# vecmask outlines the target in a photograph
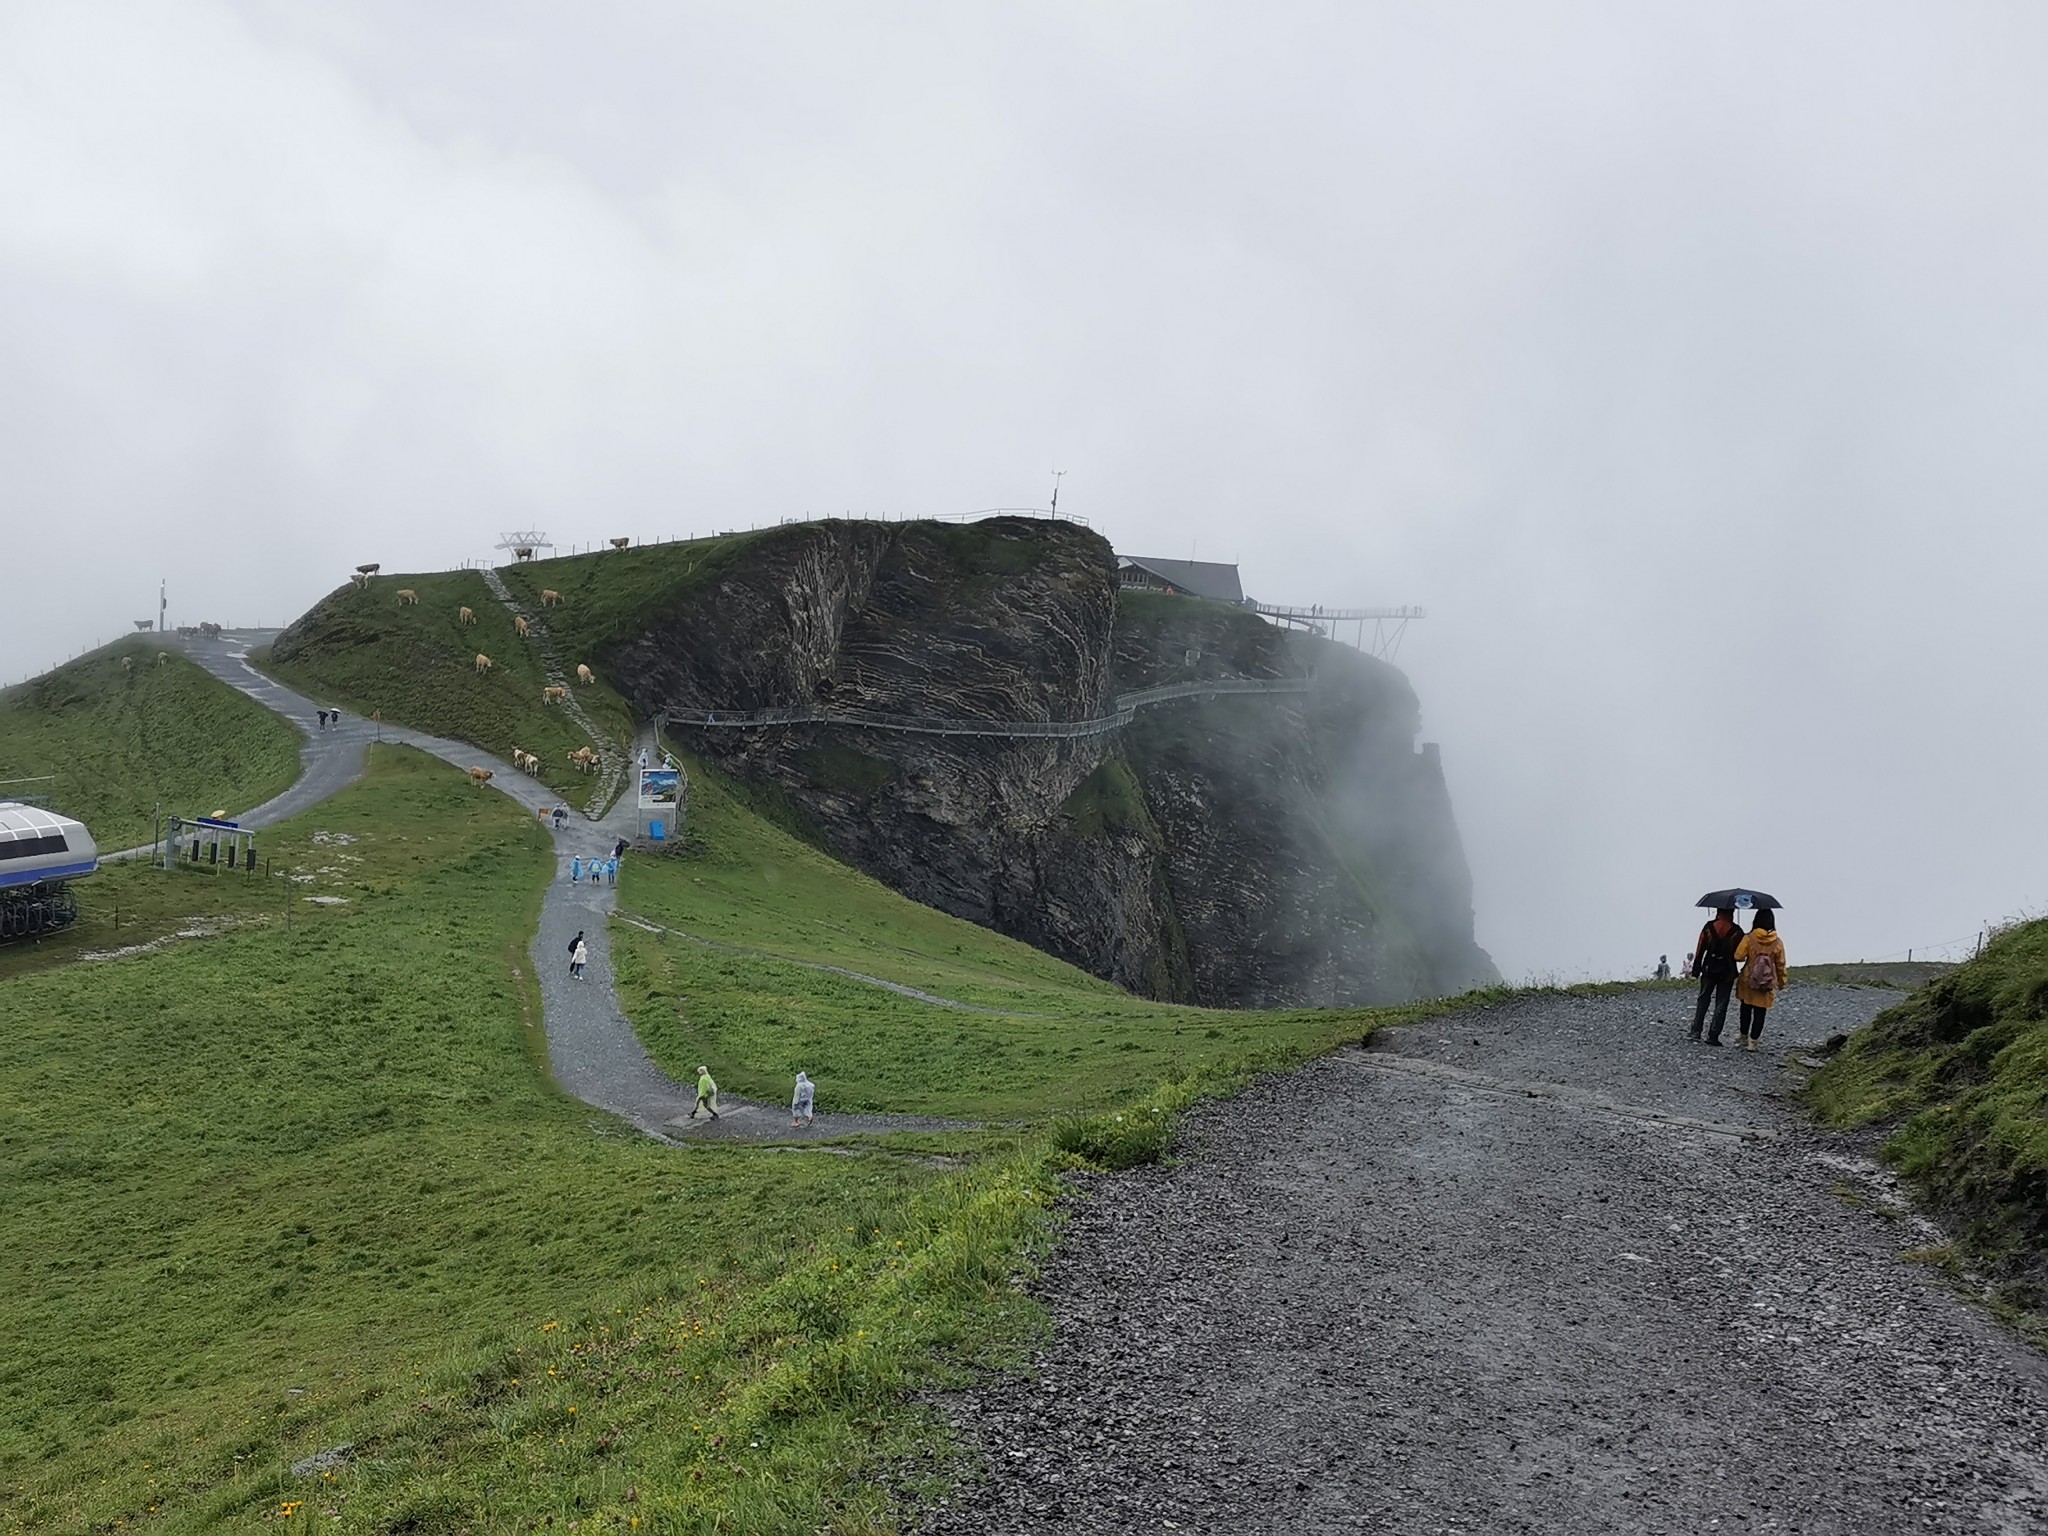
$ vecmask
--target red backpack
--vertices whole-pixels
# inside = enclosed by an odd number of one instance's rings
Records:
[[[1765,992],[1774,991],[1779,983],[1777,965],[1773,955],[1768,948],[1758,945],[1748,959],[1745,980],[1748,987],[1754,991]]]

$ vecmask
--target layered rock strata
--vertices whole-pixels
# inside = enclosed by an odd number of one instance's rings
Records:
[[[1285,634],[1247,612],[1181,598],[1118,592],[1110,546],[1075,524],[1000,518],[969,525],[817,522],[758,535],[612,653],[607,670],[642,712],[786,707],[949,720],[1082,721],[1108,714],[1117,692],[1183,680],[1316,676],[1308,694],[1184,700],[1154,706],[1121,731],[1067,738],[925,735],[825,724],[677,732],[716,767],[787,802],[819,843],[916,900],[1019,938],[1148,996],[1218,1005],[1367,1004],[1430,995],[1495,978],[1472,936],[1469,879],[1435,752],[1415,750],[1418,703],[1397,670],[1318,638]]]

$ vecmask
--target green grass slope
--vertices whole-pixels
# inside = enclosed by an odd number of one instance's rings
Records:
[[[783,1098],[798,1067],[811,1073],[828,1107],[909,1111],[970,1118],[1025,1119],[1101,1110],[1141,1098],[1159,1085],[1253,1062],[1283,1063],[1362,1037],[1389,1014],[1351,1010],[1217,1011],[1148,1002],[1019,942],[917,904],[752,813],[718,775],[691,760],[692,798],[682,854],[629,859],[621,877],[620,906],[668,928],[727,947],[711,948],[614,922],[613,951],[626,1010],[655,1057],[679,1076],[707,1062],[723,1087],[752,1096]],[[986,1012],[943,1007],[815,967],[842,967]]]
[[[659,616],[689,604],[693,594],[749,558],[760,541],[776,536],[769,530],[521,563],[504,569],[502,575],[512,593],[538,612],[543,589],[561,593],[562,603],[547,609],[548,622],[567,665],[588,664],[600,672],[616,645],[640,635]]]
[[[540,755],[547,783],[569,795],[588,781],[566,760],[570,751],[590,743],[563,709],[543,703],[545,679],[536,642],[518,637],[512,616],[493,596],[477,572],[382,576],[368,588],[346,586],[324,598],[282,634],[259,663],[280,680],[319,700],[472,743],[508,761],[515,745]],[[623,746],[632,739],[633,727],[625,702],[601,683],[577,688],[577,696],[599,724]],[[473,660],[479,652],[492,657],[493,669],[478,675]],[[417,605],[402,605],[395,594],[402,588],[418,592]],[[462,625],[458,611],[466,605],[476,614],[474,625]],[[558,652],[573,674],[573,654],[564,647]]]
[[[2032,1309],[2048,1309],[2048,919],[2011,926],[1993,938],[1979,957],[1964,963],[1879,1016],[1814,1077],[1807,1091],[1818,1112],[1835,1124],[1887,1124],[1895,1127],[1882,1152],[1940,1208],[1960,1221],[1967,1258],[2005,1280],[2011,1302]]]
[[[935,1367],[1021,1335],[1030,1312],[1010,1281],[1043,1237],[1045,1186],[1027,1164],[993,1155],[963,1174],[879,1150],[856,1158],[656,1145],[549,1087],[524,953],[552,862],[544,835],[516,807],[418,754],[384,748],[365,782],[274,835],[277,861],[309,875],[287,927],[279,881],[123,868],[108,873],[132,906],[186,903],[183,937],[141,954],[11,974],[0,992],[0,1531],[472,1531],[538,1528],[769,1531],[890,1529],[875,1462],[908,1449],[925,1425],[903,1392]],[[301,1477],[292,1462],[346,1442],[345,1463]]]
[[[150,841],[157,805],[167,814],[200,815],[249,809],[287,788],[298,775],[299,736],[290,724],[214,678],[175,650],[162,650],[153,637],[135,635],[0,694],[0,781],[48,777],[50,781],[0,786],[0,799],[16,792],[47,794],[52,808],[84,821],[101,848],[109,851]]]

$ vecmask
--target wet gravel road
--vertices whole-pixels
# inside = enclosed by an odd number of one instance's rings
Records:
[[[987,1473],[927,1514],[930,1534],[1149,1531],[1465,1533],[1528,1532],[2048,1532],[2048,1369],[1901,1252],[1939,1240],[1920,1220],[1884,1203],[1890,1185],[1780,1098],[1799,1080],[1787,1052],[1861,1023],[1897,994],[1816,987],[1787,994],[1757,1055],[1684,1043],[1689,1011],[1677,991],[1530,999],[1401,1029],[1190,1118],[1182,1167],[1094,1179],[1042,1284],[1057,1331],[1030,1374],[945,1403]]]

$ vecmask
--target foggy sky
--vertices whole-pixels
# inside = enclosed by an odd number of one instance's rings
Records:
[[[1476,879],[1480,937],[1511,977],[1634,973],[1689,943],[1701,889],[1743,881],[1777,892],[1792,960],[1903,954],[2048,904],[2048,712],[2041,708],[2048,384],[2047,13],[2032,5],[1801,3],[777,5],[0,1],[0,682],[14,682],[154,612],[158,576],[172,579],[172,621],[283,622],[368,559],[412,571],[488,554],[500,530],[536,524],[561,542],[706,531],[810,513],[922,514],[1042,502],[1059,467],[1062,502],[1128,552],[1241,560],[1248,589],[1270,600],[1427,605],[1401,652],[1444,760]]]

